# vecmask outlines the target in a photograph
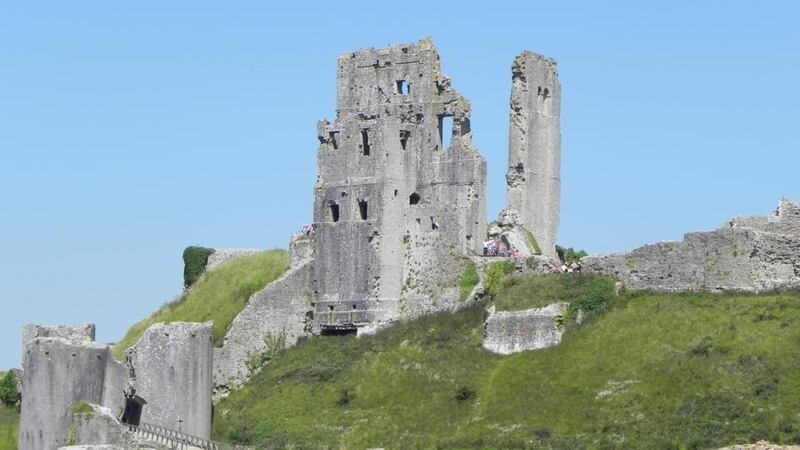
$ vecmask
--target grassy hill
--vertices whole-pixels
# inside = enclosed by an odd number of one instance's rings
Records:
[[[233,260],[211,272],[205,274],[193,285],[192,289],[173,302],[165,304],[153,314],[132,326],[121,341],[113,349],[115,358],[120,359],[125,351],[137,342],[146,329],[151,325],[158,322],[190,321],[195,322],[214,321],[214,344],[220,344],[231,322],[246,304],[250,296],[281,276],[289,268],[288,254],[282,250],[273,250]]]
[[[710,448],[765,439],[783,444],[800,441],[800,294],[750,295],[685,294],[681,295],[624,294],[613,299],[603,314],[570,331],[559,347],[509,356],[497,356],[482,349],[484,305],[473,306],[454,314],[431,317],[397,325],[378,335],[364,338],[324,337],[307,340],[281,353],[250,382],[215,408],[213,438],[227,442],[253,444],[261,448],[674,448]],[[597,279],[551,278],[528,283],[549,283],[545,294],[584,292],[599,287]],[[503,283],[497,295],[515,309],[542,303],[534,290],[527,289],[528,300],[522,301],[520,283]]]

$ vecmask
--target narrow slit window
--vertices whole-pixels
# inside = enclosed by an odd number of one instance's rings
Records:
[[[441,146],[440,147],[441,149],[446,150],[449,148],[453,132],[453,117],[451,116],[439,115],[439,138]]]
[[[434,230],[438,230],[439,228],[439,224],[434,221],[434,217],[430,217],[431,225],[431,229]]]
[[[360,216],[362,220],[366,220],[367,218],[368,208],[368,204],[366,200],[359,200],[358,203]]]
[[[362,151],[363,155],[367,156],[370,155],[370,145],[369,140],[368,129],[362,129],[361,131],[362,143]]]
[[[334,222],[338,222],[339,218],[339,206],[337,203],[333,202],[329,202],[329,207],[331,216],[331,220]]]
[[[416,193],[412,193],[409,197],[409,203],[410,205],[414,205],[418,204],[421,199],[420,195]]]
[[[400,139],[401,146],[403,150],[406,150],[408,140],[410,136],[410,131],[405,130],[401,130],[399,135]]]
[[[335,132],[329,132],[329,139],[333,149],[336,150],[338,149],[338,145],[337,138],[338,132],[333,131]]]

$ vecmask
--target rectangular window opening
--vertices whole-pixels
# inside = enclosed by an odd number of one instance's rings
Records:
[[[369,142],[368,129],[362,129],[361,131],[362,143],[362,151],[363,155],[367,156],[370,155],[370,146]]]
[[[438,129],[439,131],[439,139],[441,144],[441,148],[445,150],[449,149],[451,140],[453,133],[453,117],[451,116],[440,115],[438,119],[439,121]]]
[[[338,222],[339,218],[339,206],[338,204],[334,202],[330,202],[329,205],[331,216],[331,220],[334,222]]]
[[[408,82],[407,84],[405,80],[397,80],[396,83],[397,93],[406,96],[410,95],[410,85]]]
[[[338,150],[338,145],[337,138],[338,132],[334,131],[333,132],[329,132],[329,139],[331,143],[334,150]]]
[[[358,201],[360,216],[362,220],[366,220],[367,218],[368,209],[368,205],[366,200],[360,200]]]

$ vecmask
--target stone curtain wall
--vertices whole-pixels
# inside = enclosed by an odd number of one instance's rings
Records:
[[[760,217],[740,217],[732,219],[719,229],[708,232],[687,233],[680,242],[666,242],[647,245],[626,253],[585,257],[582,261],[585,271],[613,276],[623,282],[628,289],[673,292],[693,290],[764,292],[769,290],[800,287],[800,205],[783,199],[774,215]]]
[[[282,340],[284,346],[294,345],[299,338],[308,334],[307,329],[306,314],[312,312],[314,260],[308,260],[299,266],[292,268],[280,278],[252,296],[243,310],[233,321],[225,337],[222,348],[215,350],[214,377],[214,394],[216,399],[226,396],[231,390],[240,387],[260,364],[255,367],[249,367],[250,361],[260,361],[261,356],[266,351],[271,339]]]
[[[208,258],[205,271],[209,272],[217,268],[224,263],[246,256],[256,254],[262,252],[262,250],[252,249],[215,249],[213,253]]]

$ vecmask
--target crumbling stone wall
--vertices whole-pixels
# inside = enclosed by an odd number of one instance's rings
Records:
[[[630,289],[672,292],[695,290],[725,291],[734,290],[757,292],[800,286],[800,205],[783,199],[773,215],[762,217],[740,217],[730,220],[719,229],[708,232],[687,233],[680,242],[665,242],[643,246],[630,252],[586,257],[582,261],[584,271],[608,275],[618,278]]]
[[[252,296],[245,307],[235,318],[226,334],[222,347],[215,350],[214,375],[214,392],[215,400],[224,397],[232,390],[241,386],[260,365],[262,356],[270,345],[290,346],[295,344],[299,338],[309,334],[309,325],[306,320],[312,311],[314,267],[314,260],[307,260],[299,266],[291,268],[283,276]]]
[[[141,420],[206,438],[210,435],[212,376],[211,324],[174,323],[169,325],[157,324],[148,329],[141,340],[126,354],[124,365],[112,359],[110,346],[94,342],[94,324],[75,327],[46,327],[28,324],[23,331],[23,383],[25,390],[22,398],[19,443],[20,450],[53,450],[68,443],[73,406],[80,402],[101,405],[112,415],[121,416],[126,398],[135,394],[147,401]]]
[[[62,337],[34,337],[26,342],[23,357],[24,379],[24,392],[21,405],[20,430],[18,446],[20,450],[52,450],[68,443],[69,413],[71,407],[79,401],[101,404],[103,400],[104,388],[103,383],[106,367],[111,359],[108,346],[81,339],[73,340]],[[26,340],[30,337],[26,332]]]
[[[458,300],[457,285],[462,256],[479,253],[485,233],[485,161],[471,144],[470,103],[451,87],[450,79],[440,73],[439,56],[429,39],[415,44],[404,44],[381,49],[369,49],[342,55],[338,61],[336,122],[319,122],[318,178],[315,189],[314,220],[316,231],[315,247],[317,300],[314,311],[315,324],[322,328],[372,325],[451,306]],[[453,121],[447,148],[448,133],[446,123]]]
[[[566,313],[569,303],[560,302],[543,307],[519,311],[497,311],[492,307],[485,322],[485,335],[483,343],[483,347],[493,352],[507,355],[524,351],[541,349],[557,345],[561,341],[564,331],[558,324],[558,318]]]
[[[516,57],[512,67],[512,88],[510,104],[508,173],[506,177],[508,206],[520,213],[524,227],[533,233],[544,255],[555,257],[556,236],[559,223],[560,201],[560,162],[561,158],[560,103],[561,89],[555,60],[526,51]]]
[[[126,364],[133,368],[135,394],[147,402],[142,413],[141,421],[206,439],[210,437],[212,412],[213,366],[213,323],[195,323],[177,322],[168,324],[157,323],[151,326],[125,355]]]
[[[209,255],[206,265],[205,272],[209,272],[216,269],[223,264],[243,257],[253,255],[262,252],[262,250],[254,249],[215,249],[214,252]]]

